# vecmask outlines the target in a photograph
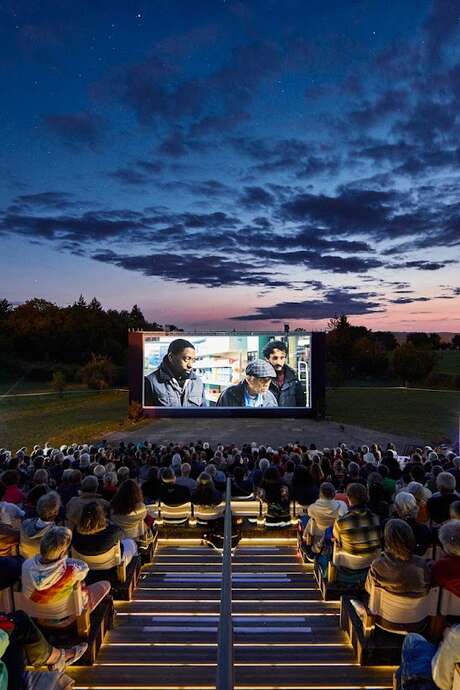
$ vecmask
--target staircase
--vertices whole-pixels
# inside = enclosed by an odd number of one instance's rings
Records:
[[[297,556],[294,545],[259,545],[244,539],[237,549],[232,563],[233,583],[234,666],[236,688],[256,690],[322,689],[365,690],[392,688],[391,668],[362,668],[356,665],[345,635],[338,627],[338,603],[321,601],[310,567],[305,566]],[[206,546],[160,544],[154,563],[144,569],[132,602],[117,602],[117,627],[110,632],[93,667],[69,668],[69,673],[76,681],[75,688],[110,689],[211,689],[215,686],[222,555]]]

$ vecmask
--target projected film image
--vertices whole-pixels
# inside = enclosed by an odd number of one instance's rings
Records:
[[[221,407],[226,408],[311,408],[311,334],[238,334],[230,333],[223,335],[176,335],[144,336],[143,349],[144,383],[144,407],[195,408]]]

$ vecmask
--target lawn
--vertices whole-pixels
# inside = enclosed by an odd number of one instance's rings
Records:
[[[447,438],[454,442],[458,437],[460,409],[460,391],[428,391],[405,389],[370,389],[330,388],[327,393],[327,417],[335,421],[403,435],[431,443],[435,443]]]
[[[456,374],[460,375],[460,351],[454,350],[447,350],[438,352],[437,353],[437,361],[434,370],[437,373]]]
[[[79,442],[102,438],[111,431],[129,430],[140,427],[127,423],[127,414],[128,396],[126,392],[113,391],[93,392],[87,390],[75,393],[65,393],[61,399],[57,394],[39,396],[6,398],[0,399],[0,447],[6,447],[15,450],[23,445],[30,446],[48,441],[58,445],[74,441]]]
[[[147,424],[147,419],[135,425],[126,422],[128,397],[126,392],[117,391],[93,392],[86,390],[73,393],[68,392],[60,399],[57,394],[26,397],[21,396],[0,399],[0,446],[15,450],[24,445],[28,446],[49,441],[54,444],[99,440],[112,431],[130,431]],[[334,388],[327,391],[327,418],[335,421],[403,435],[418,440],[435,443],[448,438],[453,441],[457,438],[460,409],[460,391],[429,391],[397,389],[384,389]]]

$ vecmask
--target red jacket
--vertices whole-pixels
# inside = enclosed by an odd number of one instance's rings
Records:
[[[432,575],[434,582],[460,598],[460,556],[448,556],[432,563]]]

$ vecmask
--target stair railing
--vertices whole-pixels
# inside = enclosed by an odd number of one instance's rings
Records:
[[[221,596],[218,635],[216,690],[233,690],[234,686],[233,655],[233,632],[232,609],[232,523],[231,500],[231,480],[227,477],[225,504],[222,568]]]

